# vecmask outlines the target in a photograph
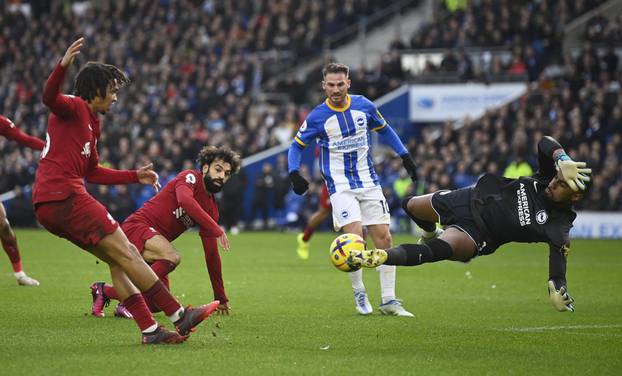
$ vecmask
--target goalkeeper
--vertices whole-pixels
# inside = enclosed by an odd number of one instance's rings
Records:
[[[584,162],[574,162],[555,139],[546,136],[538,144],[539,171],[532,177],[520,177],[516,179],[508,179],[485,173],[474,186],[452,191],[441,191],[427,195],[405,198],[402,206],[411,219],[416,222],[423,231],[422,241],[417,244],[404,244],[385,250],[356,251],[351,253],[348,261],[354,266],[375,267],[382,264],[412,266],[444,260],[450,260],[466,262],[477,256],[492,254],[500,246],[509,242],[546,242],[550,245],[548,287],[550,300],[557,311],[574,311],[573,299],[567,291],[566,268],[569,243],[569,232],[576,215],[572,208],[573,203],[581,199],[591,185],[590,171]],[[446,227],[444,232],[436,231],[436,222]]]

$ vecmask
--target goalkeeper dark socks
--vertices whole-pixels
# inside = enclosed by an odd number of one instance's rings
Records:
[[[439,261],[447,259],[453,254],[451,246],[446,242],[440,239],[434,239],[424,244],[403,244],[397,247],[386,250],[387,254],[387,259],[384,265],[391,265],[414,266],[426,263]]]
[[[410,200],[414,196],[407,196],[402,202],[401,206],[404,211],[409,217],[412,220],[422,229],[430,234],[436,230],[436,223],[428,221],[423,220],[416,217],[409,211],[407,205]]]

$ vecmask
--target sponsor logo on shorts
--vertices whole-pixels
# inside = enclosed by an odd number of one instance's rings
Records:
[[[346,210],[342,211],[341,214],[342,218],[347,218],[349,215],[348,211]]]
[[[546,222],[548,219],[548,215],[545,210],[541,210],[536,213],[536,219],[537,223],[542,224],[546,223]]]
[[[150,228],[148,229],[154,233],[158,232],[152,227],[148,227]]]

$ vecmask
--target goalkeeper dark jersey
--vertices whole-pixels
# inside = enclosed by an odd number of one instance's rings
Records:
[[[477,224],[486,234],[495,247],[510,242],[546,242],[554,249],[563,253],[569,242],[569,232],[576,215],[571,205],[555,203],[546,195],[546,188],[556,173],[554,162],[552,158],[553,151],[561,147],[555,140],[546,136],[538,145],[539,153],[539,171],[532,177],[521,177],[517,179],[509,179],[489,174],[482,176],[473,189],[472,212]]]
[[[488,237],[496,247],[509,242],[545,242],[559,250],[568,244],[569,232],[576,215],[567,204],[562,206],[553,202],[546,196],[545,191],[550,179],[540,178],[521,177],[517,179],[508,179],[488,174],[481,177],[475,186],[472,204],[473,214],[479,227],[483,227]]]

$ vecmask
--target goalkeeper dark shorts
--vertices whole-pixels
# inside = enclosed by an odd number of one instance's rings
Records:
[[[432,206],[440,218],[440,224],[447,227],[454,227],[468,235],[477,246],[477,256],[491,254],[497,249],[491,245],[485,234],[477,225],[473,216],[471,208],[471,204],[472,186],[451,191],[447,190],[439,191],[433,194],[432,199]]]

